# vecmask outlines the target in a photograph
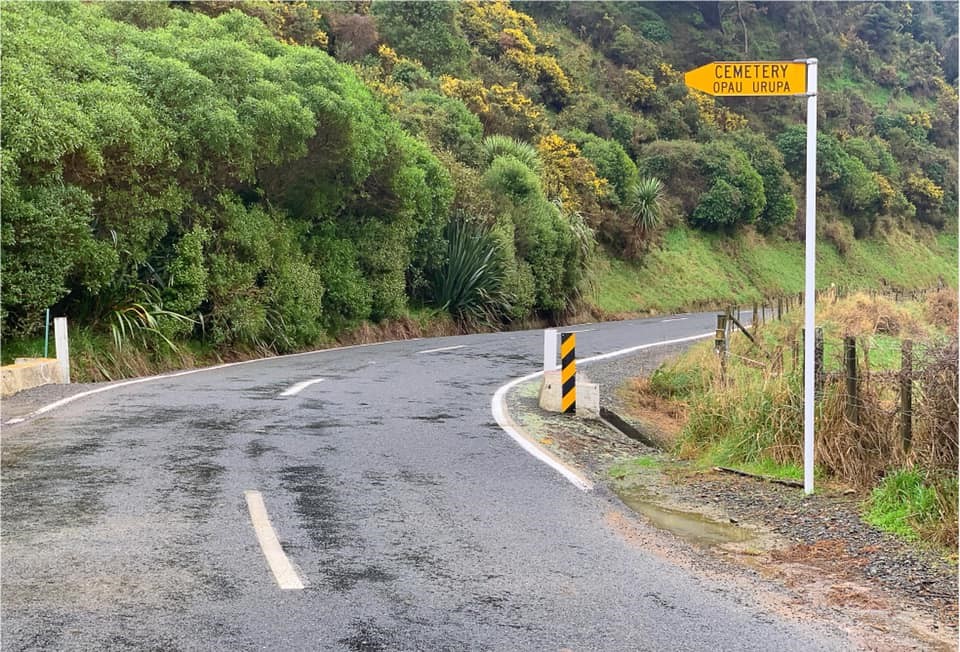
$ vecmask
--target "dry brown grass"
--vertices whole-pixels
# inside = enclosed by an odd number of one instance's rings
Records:
[[[960,459],[958,455],[958,379],[958,342],[954,340],[943,346],[931,348],[921,358],[914,384],[914,420],[911,456],[913,461],[924,468],[956,472]]]
[[[953,334],[957,336],[959,315],[958,317],[958,301],[956,289],[944,288],[934,292],[929,293],[924,303],[924,315],[926,320],[933,325],[944,328]]]
[[[630,415],[649,427],[649,429],[657,433],[657,440],[665,447],[672,448],[676,443],[686,421],[686,405],[682,402],[664,398],[651,390],[649,378],[634,378],[626,384],[622,396],[626,408]]]
[[[337,339],[337,345],[346,345],[367,344],[387,341],[463,334],[466,332],[461,325],[451,319],[432,319],[425,325],[406,316],[374,324],[365,321],[352,330],[341,335]]]
[[[856,424],[848,419],[845,412],[847,402],[843,380],[825,386],[824,398],[820,406],[820,417],[817,422],[816,461],[833,475],[858,488],[865,489],[875,485],[889,468],[903,467],[908,456],[900,441],[899,428],[895,403],[891,403],[884,388],[878,383],[862,383],[859,389],[859,415]]]
[[[819,308],[819,318],[837,324],[844,335],[867,335],[871,334],[898,335],[913,337],[923,337],[927,331],[916,317],[904,306],[882,296],[871,296],[864,293],[857,293],[835,303],[829,303]]]

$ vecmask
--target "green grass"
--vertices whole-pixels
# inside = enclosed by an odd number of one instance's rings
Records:
[[[44,340],[43,336],[33,338],[9,341],[3,343],[2,350],[2,365],[13,364],[17,357],[32,358],[43,357],[44,351]],[[53,328],[51,327],[48,356],[55,357],[56,353],[54,343]]]
[[[901,352],[902,344],[902,338],[886,335],[873,335],[869,338],[869,367],[871,371],[899,371],[901,364],[902,356]],[[824,328],[824,368],[828,371],[838,371],[843,369],[843,336],[837,331]],[[864,344],[864,337],[857,337],[857,363],[859,368],[863,364]]]
[[[653,251],[645,258],[642,266],[609,258],[595,279],[598,290],[596,299],[598,307],[611,312],[671,312],[718,302],[723,303],[739,300],[747,301],[759,297],[759,292],[751,286],[749,279],[733,265],[727,257],[715,250],[715,237],[677,226],[667,232],[661,247]]]
[[[727,463],[722,456],[718,455],[716,449],[708,452],[703,461],[711,466],[725,466],[753,474],[769,478],[796,480],[802,481],[804,477],[804,471],[801,464],[793,463],[779,463],[768,458],[764,458],[751,462]],[[822,473],[815,468],[815,477],[821,477]]]
[[[656,469],[661,468],[662,462],[657,458],[650,456],[641,456],[620,461],[611,466],[607,474],[612,478],[618,480],[623,479],[645,469]]]
[[[917,540],[920,534],[919,529],[925,525],[935,521],[940,517],[940,513],[935,489],[926,483],[922,474],[915,470],[910,469],[898,471],[887,476],[880,485],[875,488],[865,506],[864,521],[912,541]]]
[[[804,280],[804,252],[802,243],[755,236],[734,240],[680,226],[667,231],[660,247],[650,252],[641,265],[613,259],[602,260],[594,279],[598,289],[594,300],[599,308],[612,313],[663,313],[731,303],[748,304],[760,298],[802,292]],[[819,241],[817,247],[817,283],[818,287],[879,288],[885,284],[905,288],[933,287],[942,277],[949,286],[957,284],[957,234],[943,234],[923,242],[899,231],[887,236],[854,242],[846,254],[842,255],[827,241]]]

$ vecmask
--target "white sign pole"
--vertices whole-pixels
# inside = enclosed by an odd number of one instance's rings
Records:
[[[816,219],[816,163],[818,59],[810,58],[805,61],[807,65],[807,118],[806,163],[805,224],[805,302],[804,369],[804,490],[807,495],[814,493],[814,405],[815,401],[814,362],[815,311]]]

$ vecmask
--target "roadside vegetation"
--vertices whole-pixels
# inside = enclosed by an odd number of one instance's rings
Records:
[[[0,262],[3,361],[36,346],[47,310],[70,319],[77,379],[104,379],[211,361],[287,352],[360,339],[557,323],[587,314],[603,317],[677,310],[798,291],[802,272],[803,102],[796,98],[716,99],[685,88],[681,73],[712,59],[819,57],[822,88],[818,167],[821,279],[848,287],[956,285],[957,145],[957,3],[810,3],[420,2],[242,2],[7,2],[0,17],[4,48]]]
[[[859,293],[844,297],[828,292],[817,307],[824,340],[822,390],[815,412],[817,476],[822,482],[843,484],[865,493],[865,518],[871,523],[907,537],[955,550],[957,542],[957,483],[958,449],[957,302],[955,290],[946,289],[928,294],[923,301],[898,301],[884,296]],[[803,449],[803,403],[802,308],[752,329],[757,346],[740,333],[733,333],[724,369],[712,342],[701,344],[677,360],[662,367],[637,386],[640,393],[668,402],[683,424],[672,446],[678,456],[709,466],[731,467],[761,475],[802,479]],[[847,392],[848,365],[842,343],[844,336],[855,341],[858,386],[855,400]],[[902,404],[904,375],[902,370],[903,342],[911,341],[910,416]],[[905,418],[913,426],[907,435],[903,429]]]

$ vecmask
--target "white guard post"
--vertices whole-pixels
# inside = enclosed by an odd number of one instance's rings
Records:
[[[556,370],[560,368],[558,360],[558,333],[556,329],[544,329],[544,348],[543,369],[545,373],[551,371]]]
[[[804,490],[807,495],[814,493],[814,406],[815,402],[814,363],[815,310],[816,180],[818,62],[817,58],[809,58],[805,60],[807,67],[807,119],[805,217],[805,298],[804,365]]]
[[[69,348],[68,339],[67,320],[64,316],[54,319],[55,335],[55,347],[57,359],[61,372],[61,382],[65,384],[70,384]]]

